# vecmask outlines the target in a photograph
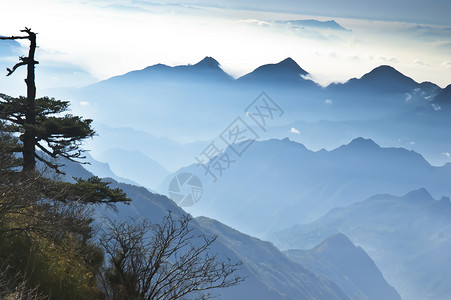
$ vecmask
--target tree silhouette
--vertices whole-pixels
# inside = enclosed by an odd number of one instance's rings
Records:
[[[212,244],[216,241],[216,236],[209,237],[203,234],[196,234],[195,228],[190,224],[191,218],[188,214],[175,218],[170,213],[158,224],[152,224],[144,219],[131,219],[127,221],[114,221],[110,219],[106,220],[105,228],[100,234],[99,242],[104,251],[109,262],[104,278],[104,288],[108,299],[174,300],[179,299],[208,299],[214,296],[208,291],[234,286],[242,282],[246,278],[236,274],[242,262],[233,262],[229,259],[222,259],[216,254],[211,253]]]
[[[59,165],[52,162],[54,158],[62,157],[74,161],[78,158],[83,158],[82,154],[83,150],[79,149],[80,141],[93,136],[95,132],[91,127],[91,120],[68,114],[61,116],[68,108],[69,102],[47,97],[36,99],[35,66],[39,62],[35,60],[36,42],[36,33],[29,28],[25,28],[22,32],[27,35],[21,36],[0,37],[0,40],[11,40],[28,39],[30,43],[28,56],[22,56],[17,64],[11,69],[7,68],[7,76],[13,74],[17,68],[27,65],[27,76],[25,80],[27,87],[27,96],[13,97],[0,93],[0,117],[9,127],[8,131],[20,134],[21,145],[10,151],[22,153],[22,172],[36,170],[36,158],[59,173]],[[37,154],[36,147],[48,156]]]
[[[30,49],[28,57],[20,57],[20,62],[8,70],[8,76],[14,73],[17,68],[27,65],[27,96],[15,98],[0,93],[0,299],[103,299],[103,293],[98,289],[97,278],[100,274],[103,261],[102,249],[97,246],[93,238],[96,231],[94,224],[94,207],[87,204],[105,204],[114,208],[114,203],[131,201],[121,189],[108,187],[109,183],[103,181],[97,177],[86,179],[76,179],[76,183],[70,183],[49,178],[48,173],[36,171],[36,158],[59,173],[59,166],[53,162],[53,158],[63,157],[72,160],[80,158],[82,151],[78,148],[80,141],[94,134],[90,120],[84,120],[79,117],[64,113],[68,109],[69,102],[46,97],[36,99],[34,68],[38,62],[34,60],[36,45],[36,34],[26,27],[23,36],[0,37],[1,40],[30,39]],[[18,151],[22,153],[22,157],[17,156]]]
[[[10,159],[11,163],[1,167],[1,171],[17,172],[17,166],[21,165],[23,174],[36,170],[36,158],[58,173],[64,173],[59,170],[60,164],[54,163],[54,159],[61,157],[78,163],[77,158],[84,158],[82,155],[83,151],[79,147],[82,140],[93,136],[95,132],[91,127],[91,120],[68,114],[62,115],[69,108],[69,102],[46,97],[36,99],[35,66],[38,62],[34,59],[36,47],[36,33],[26,28],[20,32],[26,32],[25,36],[0,37],[0,40],[11,40],[26,39],[30,41],[29,57],[20,57],[20,62],[14,65],[12,69],[7,68],[9,77],[18,68],[27,64],[27,76],[25,80],[27,87],[27,97],[20,96],[16,98],[0,93],[0,139],[1,155]],[[60,182],[51,185],[53,189],[45,188],[52,181],[40,175],[39,181],[47,198],[56,199],[60,201],[75,201],[89,203],[105,203],[110,204],[118,202],[127,202],[131,200],[119,189],[109,189],[108,184],[97,177],[93,177],[86,180],[76,179],[76,184],[71,184]],[[17,158],[16,153],[22,152],[22,158]],[[15,137],[19,135],[19,142]],[[40,154],[37,149],[41,150]]]

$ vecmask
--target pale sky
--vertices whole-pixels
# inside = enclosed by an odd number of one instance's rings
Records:
[[[301,67],[311,73],[314,80],[324,85],[334,81],[345,81],[353,77],[359,77],[382,64],[389,64],[418,82],[431,81],[443,87],[451,83],[451,26],[443,16],[443,10],[451,12],[451,1],[380,1],[376,12],[382,16],[371,15],[351,0],[345,0],[343,5],[350,4],[348,10],[328,6],[323,10],[313,6],[314,1],[301,1],[283,0],[279,10],[274,9],[276,1],[250,1],[246,3],[235,1],[180,1],[186,4],[172,5],[156,4],[151,1],[119,0],[106,1],[42,0],[0,0],[0,35],[17,35],[24,26],[30,27],[38,33],[38,87],[47,88],[66,86],[81,86],[158,63],[170,65],[194,64],[206,56],[212,56],[220,62],[224,70],[236,78],[263,64],[278,62],[289,56],[295,59]],[[297,26],[285,21],[308,19],[334,20],[349,31],[343,31]],[[13,78],[0,78],[0,87],[7,92],[24,84],[20,73]],[[432,8],[422,14],[411,7],[404,10],[400,9],[400,4],[417,3],[422,4],[429,3]],[[0,58],[0,67],[12,66],[20,53],[13,52]],[[209,2],[216,7],[198,6]],[[295,5],[301,2],[306,2],[303,7]],[[322,0],[318,4],[332,1]],[[393,9],[386,4],[393,3]],[[23,52],[28,45],[24,43]]]

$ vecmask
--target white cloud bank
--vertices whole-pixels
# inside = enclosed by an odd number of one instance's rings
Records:
[[[154,5],[148,1],[100,1],[17,0],[5,2],[0,9],[5,12],[21,12],[19,13],[3,13],[1,35],[19,34],[25,23],[39,33],[38,42],[43,52],[53,54],[46,55],[39,68],[47,61],[53,60],[77,65],[99,79],[103,79],[158,63],[172,65],[196,63],[206,56],[212,56],[220,62],[224,70],[237,77],[249,72],[263,64],[277,62],[291,56],[323,86],[331,82],[343,82],[352,77],[359,77],[381,64],[390,64],[402,72],[418,81],[432,81],[444,87],[450,83],[451,73],[449,54],[430,42],[424,42],[406,34],[415,24],[338,18],[334,20],[340,25],[351,30],[328,34],[314,35],[316,31],[294,32],[291,27],[270,26],[272,20],[298,20],[315,19],[326,21],[332,18],[271,12],[197,8],[172,5]],[[441,41],[447,36],[435,38]]]

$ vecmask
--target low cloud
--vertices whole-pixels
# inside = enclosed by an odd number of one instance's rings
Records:
[[[304,74],[306,75],[301,75],[301,78],[305,80],[308,80],[315,81],[314,77],[310,74]]]
[[[431,104],[434,110],[437,111],[441,110],[441,106],[440,106],[436,104],[433,103]]]
[[[380,60],[385,63],[390,63],[395,64],[399,62],[399,60],[398,59],[394,57],[390,57],[380,56],[379,59]]]
[[[412,99],[412,95],[408,93],[404,94],[407,95],[405,97],[405,101],[408,102]]]
[[[266,27],[271,26],[271,23],[263,20],[253,19],[246,19],[244,20],[239,20],[238,23],[248,24],[250,25],[261,26]]]
[[[334,104],[332,103],[334,102],[330,99],[326,99],[325,102],[325,104],[330,105]]]
[[[299,136],[300,132],[300,131],[293,127],[292,127],[290,131],[291,133],[298,134]]]
[[[412,63],[419,66],[423,66],[428,67],[431,65],[427,62],[425,62],[420,60],[416,60]]]

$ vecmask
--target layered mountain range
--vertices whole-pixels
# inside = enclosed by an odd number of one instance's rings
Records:
[[[338,277],[311,270],[295,259],[291,259],[272,244],[244,234],[225,225],[215,220],[204,217],[200,217],[192,220],[192,224],[195,233],[210,236],[216,236],[217,240],[210,250],[211,254],[219,254],[217,259],[243,262],[239,271],[240,275],[245,277],[245,281],[237,286],[220,290],[213,294],[220,299],[248,299],[253,298],[273,300],[280,299],[313,299],[324,300],[335,299],[356,300],[356,289],[350,286],[359,286],[357,279],[351,278],[347,280],[348,284],[337,284],[345,275]],[[121,188],[132,200],[131,205],[117,204],[116,209],[97,207],[95,215],[100,227],[105,217],[116,219],[134,218],[138,217],[147,219],[154,223],[159,223],[170,211],[175,217],[187,214],[167,197],[153,193],[142,187],[118,182],[111,178],[105,178],[112,186]],[[70,162],[65,162],[66,179],[70,180],[73,176],[87,178],[93,175],[81,166]],[[396,292],[383,278],[379,278],[380,294],[390,295],[387,299],[400,299]],[[364,277],[371,273],[381,274],[378,269],[368,257],[371,267],[363,266],[357,273],[360,277]],[[348,249],[342,249],[342,245],[331,245],[329,249],[338,253],[347,252],[349,248],[356,248],[350,241],[344,246]],[[358,287],[359,295],[370,295],[372,290],[368,287]],[[338,267],[334,270],[341,274],[347,274],[347,266]],[[315,264],[317,258],[311,258],[310,263]],[[367,256],[363,250],[359,255]],[[365,297],[359,299],[371,299]]]
[[[279,247],[287,249],[295,248],[300,249],[309,249],[331,235],[339,233],[345,234],[354,242],[364,248],[375,261],[385,276],[397,289],[404,299],[447,299],[451,293],[449,280],[451,256],[448,250],[451,245],[451,203],[448,197],[443,197],[438,200],[434,199],[426,189],[422,188],[399,197],[385,194],[377,195],[343,208],[335,208],[325,215],[312,223],[294,226],[273,234],[271,238]],[[305,255],[303,251],[296,251],[293,253]]]
[[[399,291],[403,299],[446,299],[450,292],[445,278],[449,278],[447,263],[450,259],[449,255],[451,203],[446,196],[436,201],[425,188],[420,188],[401,197],[384,194],[373,196],[362,202],[365,194],[386,188],[391,193],[399,195],[418,186],[427,186],[429,190],[437,189],[436,194],[450,194],[446,189],[449,176],[449,165],[439,168],[430,166],[418,153],[396,148],[382,148],[369,139],[360,138],[332,151],[310,151],[300,144],[287,140],[270,140],[253,144],[249,151],[214,184],[204,184],[204,194],[196,206],[185,208],[197,215],[209,215],[195,219],[203,233],[220,236],[221,245],[216,251],[245,262],[244,275],[252,274],[248,282],[242,286],[222,291],[225,300],[260,291],[262,299],[280,299],[287,297],[297,299],[296,295],[302,295],[303,299],[333,299],[338,296],[347,299],[400,299],[390,283]],[[118,207],[118,214],[108,210],[106,214],[122,218],[138,215],[158,222],[167,211],[184,213],[175,203],[163,196],[154,195],[143,188],[125,184],[113,183],[124,190],[133,200],[132,205]],[[291,249],[283,254],[270,244],[242,233],[211,218],[216,218],[238,229],[270,227],[263,237],[282,249]],[[306,212],[315,211],[325,198],[331,209],[327,214],[313,221],[279,230],[288,223],[299,224]],[[303,199],[291,201],[285,210],[281,208],[290,194],[301,194],[294,189],[307,186],[320,187]],[[83,177],[91,175],[77,166],[68,173]],[[313,294],[324,289],[330,291],[324,297]],[[217,195],[210,194],[210,188],[216,189]],[[235,219],[226,217],[237,214]],[[292,181],[283,181],[292,176]],[[293,286],[303,287],[296,290]],[[224,189],[218,189],[224,183]]]
[[[401,148],[382,148],[370,139],[358,138],[338,148],[329,151],[325,150],[311,151],[303,145],[286,139],[280,140],[255,141],[240,158],[233,151],[233,145],[227,148],[224,153],[235,162],[228,164],[223,161],[222,166],[223,170],[214,172],[218,177],[216,181],[206,169],[196,164],[180,169],[177,173],[195,173],[201,180],[204,186],[202,199],[194,206],[186,208],[191,214],[210,216],[249,234],[261,237],[267,233],[292,225],[313,221],[333,208],[345,206],[379,193],[403,194],[415,189],[425,187],[437,197],[451,194],[451,189],[448,183],[451,176],[451,163],[440,167],[431,166],[419,153]],[[160,192],[167,192],[168,183],[176,173],[169,176],[161,186]],[[216,167],[218,156],[203,165]]]
[[[447,104],[450,100],[449,87],[443,89],[430,82],[419,83],[389,66],[380,66],[359,78],[354,78],[344,83],[335,83],[323,88],[310,79],[310,74],[289,57],[278,63],[264,65],[250,73],[236,79],[227,74],[214,58],[207,57],[196,64],[172,67],[160,64],[134,71],[76,90],[57,91],[62,97],[73,99],[74,107],[85,115],[110,128],[129,128],[127,135],[134,135],[139,131],[180,144],[202,141],[206,143],[216,137],[238,116],[245,117],[244,110],[263,91],[284,110],[282,118],[270,120],[266,132],[258,132],[261,138],[283,138],[287,135],[313,149],[335,148],[356,137],[367,136],[384,145],[412,149],[422,154],[434,165],[447,163],[451,145],[449,109]],[[97,157],[103,152],[118,148],[129,151],[151,149],[154,141],[144,135],[137,146],[136,140],[129,145],[113,139],[105,140],[96,139],[88,146]],[[142,153],[157,161],[166,169],[173,170],[194,160],[192,153],[184,155],[183,151],[168,146],[158,153]],[[172,160],[161,154],[167,151],[172,156]],[[300,134],[289,132],[294,127]],[[112,145],[105,150],[104,143]]]
[[[451,170],[450,86],[443,89],[431,82],[417,82],[390,66],[379,66],[361,77],[323,87],[311,80],[312,76],[291,58],[263,66],[237,79],[228,75],[214,58],[207,57],[197,64],[171,67],[159,64],[118,76],[81,89],[65,91],[67,97],[74,99],[74,108],[97,121],[99,136],[85,146],[92,150],[92,172],[156,190],[167,195],[170,182],[181,173],[195,174],[202,183],[200,200],[185,210],[195,216],[196,231],[218,236],[218,252],[243,262],[243,273],[249,278],[244,285],[221,291],[224,300],[255,296],[260,299],[400,299],[397,290],[403,299],[448,299],[450,292],[448,260],[450,217],[449,203]],[[135,199],[131,206],[118,207],[119,217],[138,215],[157,221],[169,210],[184,213],[176,204],[164,196],[151,193],[144,188],[115,182]],[[226,141],[237,128],[249,133],[233,144]],[[205,166],[214,167],[215,179],[206,170]],[[264,90],[266,103],[257,103]],[[273,115],[268,102],[278,109]],[[250,145],[241,152],[235,151],[243,145]],[[285,252],[260,239],[269,240]],[[253,104],[259,113],[248,111]],[[189,193],[191,186],[181,188]],[[114,213],[101,211],[98,215]]]

